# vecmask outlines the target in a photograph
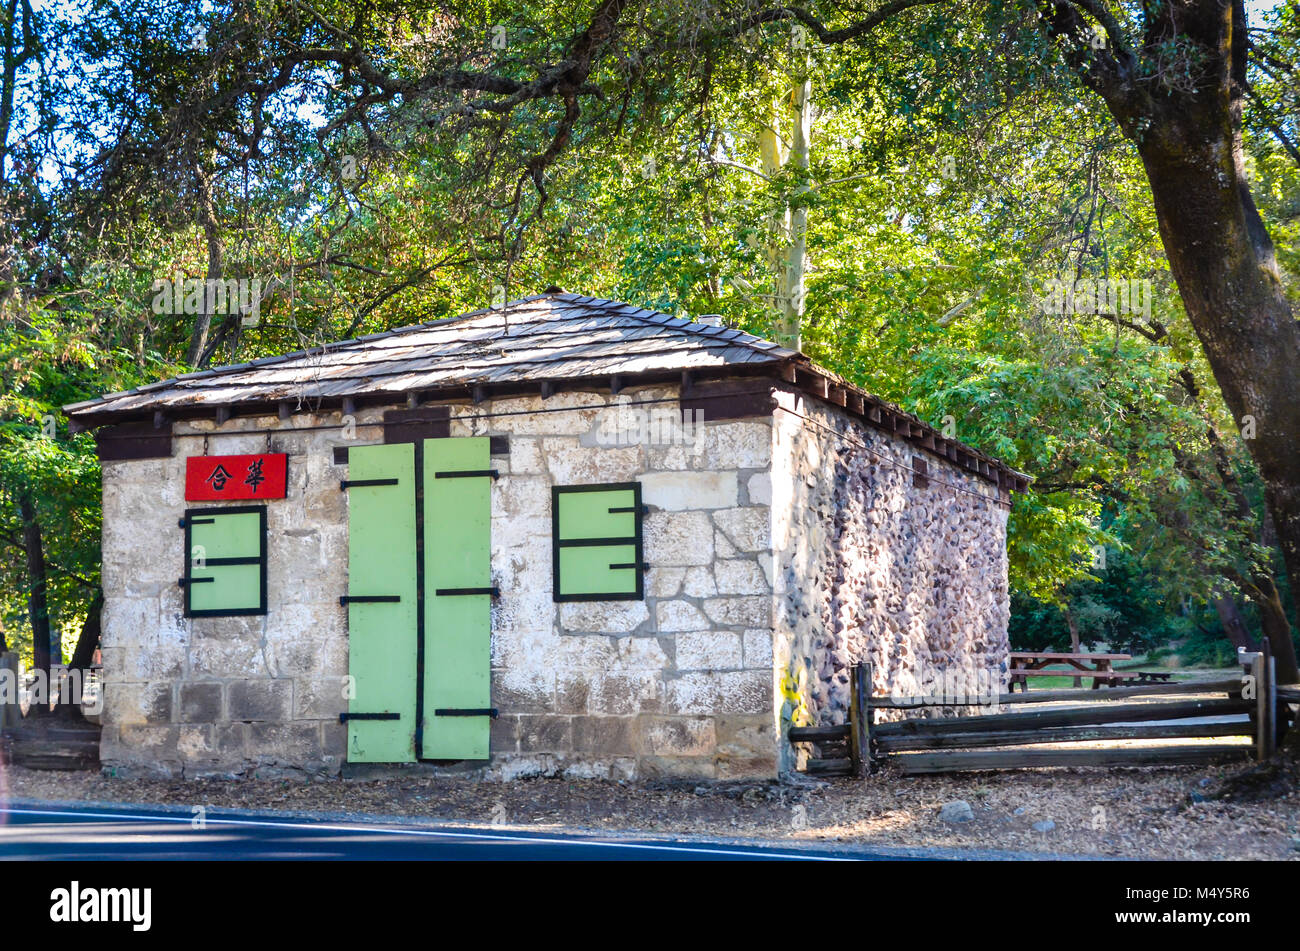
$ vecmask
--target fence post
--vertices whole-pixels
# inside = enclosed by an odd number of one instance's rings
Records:
[[[860,730],[859,753],[863,763],[863,775],[870,775],[872,769],[871,744],[871,733],[874,723],[874,707],[872,703],[873,675],[873,665],[869,662],[859,666],[858,674],[860,679],[859,685],[861,722]]]
[[[1254,713],[1256,740],[1256,760],[1263,761],[1269,758],[1275,750],[1276,737],[1275,733],[1276,691],[1273,679],[1275,675],[1275,666],[1269,651],[1267,641],[1264,641],[1259,652],[1251,653],[1250,670],[1254,682],[1256,707]]]
[[[867,722],[863,712],[871,701],[871,685],[863,686],[863,664],[854,664],[849,670],[849,763],[852,764],[854,778],[861,778],[871,771],[870,757],[867,750]]]
[[[1264,685],[1260,692],[1265,701],[1264,715],[1266,744],[1264,750],[1265,758],[1275,755],[1277,748],[1277,728],[1278,706],[1276,683],[1276,660],[1272,655],[1270,646],[1266,639],[1261,646],[1264,659]]]
[[[17,726],[21,718],[20,700],[21,686],[18,674],[18,654],[12,651],[0,653],[0,730]]]
[[[850,702],[848,719],[849,735],[847,743],[852,775],[856,778],[861,778],[863,767],[861,752],[861,715],[863,700],[861,693],[860,676],[861,664],[855,664],[850,669]]]

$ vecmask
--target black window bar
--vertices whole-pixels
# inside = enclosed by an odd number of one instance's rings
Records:
[[[340,490],[346,490],[353,487],[382,486],[396,485],[400,484],[400,480],[396,478],[390,478],[386,479],[340,480]]]
[[[387,720],[400,720],[400,713],[350,713],[346,712],[339,714],[339,722],[344,723],[350,720],[376,720],[380,721]]]

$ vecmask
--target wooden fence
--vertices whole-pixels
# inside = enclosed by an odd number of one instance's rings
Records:
[[[1097,690],[1079,689],[1000,694],[995,701],[1002,706],[1079,702],[1084,705],[951,718],[913,718],[875,724],[875,711],[983,705],[994,700],[952,702],[948,699],[870,697],[871,665],[852,667],[848,723],[831,726],[789,728],[790,742],[813,744],[817,754],[805,765],[809,774],[864,776],[875,766],[888,761],[907,775],[961,771],[1056,766],[1130,766],[1191,764],[1271,757],[1292,716],[1289,704],[1300,702],[1300,687],[1276,685],[1273,660],[1266,652],[1240,655],[1245,669],[1243,676],[1203,682],[1157,683]],[[1227,737],[1251,737],[1249,744],[1175,743],[1122,748],[1095,746],[1101,740],[1213,740]],[[1130,698],[1176,697],[1168,702],[1123,703]],[[1048,749],[1017,749],[1042,744],[1079,744]],[[1236,718],[1227,722],[1197,722],[1229,715]]]

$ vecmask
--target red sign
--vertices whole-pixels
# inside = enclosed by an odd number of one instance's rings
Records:
[[[192,456],[187,458],[185,499],[189,500],[212,501],[284,498],[286,494],[287,476],[287,454],[279,453],[215,456]]]

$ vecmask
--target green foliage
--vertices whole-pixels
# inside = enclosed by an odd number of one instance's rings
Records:
[[[1037,600],[1020,592],[1013,592],[1011,617],[1008,629],[1012,649],[1029,651],[1070,650],[1072,645],[1066,609],[1074,619],[1082,649],[1089,650],[1104,642],[1112,651],[1135,654],[1146,653],[1184,635],[1193,628],[1179,606],[1165,604],[1160,584],[1132,557],[1122,552],[1107,556],[1105,569],[1097,568],[1067,586],[1061,597],[1068,607],[1064,609],[1060,603]]]
[[[1237,651],[1216,627],[1202,626],[1193,627],[1190,633],[1175,647],[1182,666],[1198,666],[1221,668],[1232,667],[1238,664]]]
[[[85,314],[79,311],[62,311],[10,301],[0,322],[0,532],[0,620],[11,648],[18,649],[30,663],[30,634],[12,638],[8,632],[29,630],[28,597],[33,581],[27,569],[20,501],[29,503],[39,528],[48,572],[47,591],[52,627],[69,653],[99,580],[100,505],[100,469],[90,434],[69,435],[60,406],[95,395],[103,385],[131,385],[151,378],[166,366],[156,358],[137,365],[132,354],[101,351],[93,341],[94,333],[79,325]]]
[[[1263,491],[1185,317],[1165,260],[1143,170],[1133,147],[1044,39],[1034,4],[920,7],[847,45],[798,44],[788,22],[724,39],[715,30],[736,8],[650,5],[592,72],[564,148],[546,157],[565,118],[561,98],[544,96],[495,111],[476,90],[425,96],[414,79],[457,66],[527,84],[566,56],[592,5],[369,4],[365,51],[370,63],[410,82],[399,95],[355,99],[356,70],[312,61],[277,85],[276,59],[334,45],[361,9],[348,5],[85,3],[40,12],[46,57],[24,77],[11,143],[25,171],[0,182],[13,238],[1,263],[0,375],[0,614],[7,633],[24,628],[28,581],[16,499],[33,494],[50,562],[51,612],[66,635],[98,582],[98,471],[90,438],[42,425],[63,404],[183,371],[194,318],[151,309],[155,280],[205,275],[214,244],[202,224],[199,181],[208,180],[225,276],[261,279],[266,289],[258,326],[222,325],[209,359],[236,362],[478,308],[555,284],[688,316],[718,312],[730,325],[771,336],[775,316],[773,250],[791,208],[808,211],[805,351],[829,368],[1034,477],[1033,491],[1016,497],[1008,520],[1014,644],[1060,645],[1066,605],[1092,640],[1148,645],[1186,633],[1182,605],[1277,570],[1277,551],[1260,529]],[[1296,0],[1286,0],[1255,42],[1265,51],[1245,116],[1252,173],[1290,294],[1300,257],[1300,166],[1284,144],[1295,139],[1296,85],[1290,66],[1300,59]],[[815,109],[809,168],[761,172],[760,135],[793,78],[810,78]],[[1050,314],[1042,290],[1053,278],[1150,281],[1149,314]],[[1098,545],[1109,553],[1106,573],[1088,569]],[[1198,382],[1198,400],[1178,381],[1184,369]]]

